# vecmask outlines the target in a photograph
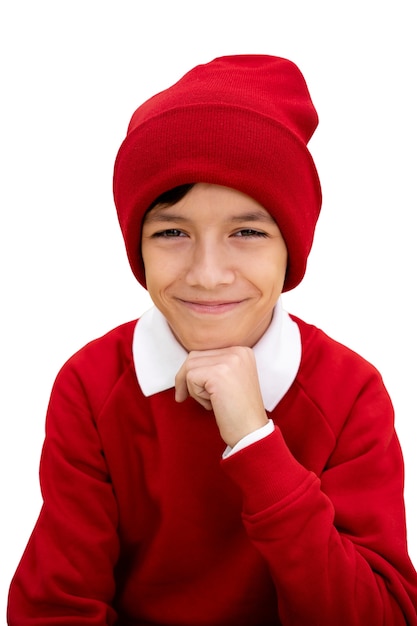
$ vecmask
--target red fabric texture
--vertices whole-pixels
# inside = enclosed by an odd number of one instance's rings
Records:
[[[266,55],[237,55],[219,58],[193,69],[175,84],[153,97],[136,110],[130,122],[127,135],[117,155],[114,172],[114,198],[130,264],[137,279],[146,287],[143,265],[140,257],[141,225],[146,210],[157,197],[177,185],[202,182],[224,185],[241,191],[254,198],[275,218],[285,240],[289,254],[289,265],[284,290],[293,289],[303,278],[321,204],[321,189],[315,165],[306,146],[317,125],[318,118],[303,76],[295,64],[285,59]]]
[[[60,371],[51,396],[41,468],[44,507],[11,585],[8,612],[9,626],[102,626],[106,625],[237,626],[417,626],[417,577],[407,555],[403,497],[403,461],[394,429],[392,406],[378,372],[366,362],[313,327],[297,320],[302,334],[303,356],[297,379],[271,415],[277,427],[270,436],[221,461],[224,446],[212,415],[192,400],[176,405],[172,389],[145,399],[136,380],[131,351],[133,323],[126,324],[80,350]]]

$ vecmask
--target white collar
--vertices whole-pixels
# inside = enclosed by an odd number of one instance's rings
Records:
[[[164,316],[155,306],[142,315],[136,324],[133,339],[133,359],[138,382],[145,396],[149,396],[174,387],[175,376],[187,356],[187,352],[176,340]],[[272,411],[288,390],[296,377],[301,359],[301,339],[298,326],[283,309],[279,299],[270,326],[258,342],[253,348],[256,360],[261,390],[266,410]]]

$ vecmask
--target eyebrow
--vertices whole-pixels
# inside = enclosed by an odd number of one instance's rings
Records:
[[[234,216],[232,217],[230,221],[235,222],[266,222],[270,223],[274,221],[273,217],[266,211],[258,211],[254,210],[256,211],[252,211]]]
[[[165,213],[163,208],[159,209],[153,209],[145,215],[144,219],[147,223],[168,222],[182,222],[189,221],[185,217],[170,213]]]
[[[166,212],[169,207],[162,207],[160,208],[152,209],[145,217],[146,222],[150,223],[167,222],[174,223],[172,222],[182,223],[191,221],[186,217]],[[273,217],[266,211],[256,211],[247,212],[233,216],[228,221],[233,223],[256,222],[273,223],[274,221]]]

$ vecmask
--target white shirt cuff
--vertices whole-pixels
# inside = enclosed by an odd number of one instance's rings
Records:
[[[262,439],[271,434],[274,430],[274,425],[273,421],[269,418],[268,423],[245,436],[232,447],[228,446],[227,447],[222,456],[223,460],[228,457],[250,445]]]

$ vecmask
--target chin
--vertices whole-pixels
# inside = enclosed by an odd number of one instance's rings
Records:
[[[227,338],[222,339],[218,337],[212,337],[214,338],[207,337],[195,339],[191,339],[185,340],[182,344],[188,352],[193,351],[200,351],[215,350],[229,348],[235,346],[246,346],[249,344],[244,341],[237,338],[231,338],[230,336],[226,339]]]

